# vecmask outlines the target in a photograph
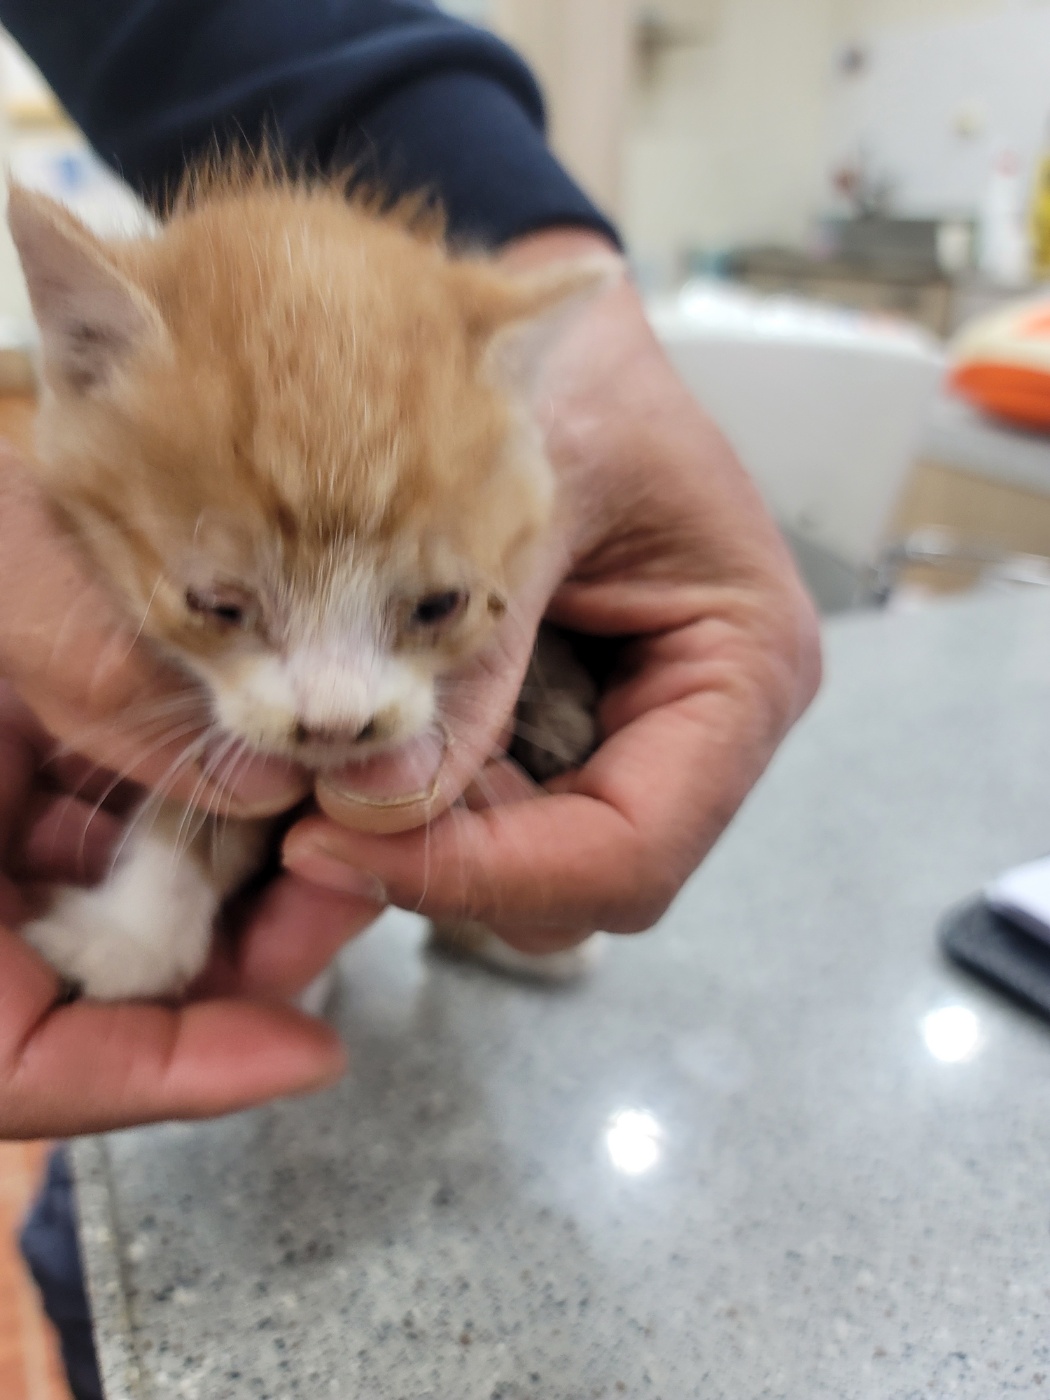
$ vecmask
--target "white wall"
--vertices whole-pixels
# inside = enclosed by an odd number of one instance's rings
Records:
[[[641,259],[690,245],[717,246],[734,241],[803,240],[822,191],[822,155],[839,0],[723,0],[710,25],[708,41],[672,52],[658,62],[652,80],[637,87],[630,120],[627,156],[626,230]],[[708,0],[697,0],[702,19],[710,16]]]
[[[1025,180],[1034,173],[1050,119],[1050,3],[1046,0],[1027,0],[968,7],[968,12],[944,17],[945,0],[923,0],[918,18],[855,28],[868,59],[856,77],[838,77],[829,122],[830,160],[864,149],[874,166],[895,181],[895,206],[903,213],[927,215],[973,212],[979,204],[994,161],[1005,149],[1015,154]],[[857,0],[854,9],[868,13],[897,12],[902,0]]]
[[[968,17],[997,11],[1003,8],[1002,0],[841,0],[843,24],[862,30],[878,29],[886,26],[906,25]]]
[[[997,148],[1012,146],[1027,167],[1033,163],[1050,111],[1050,0],[721,0],[706,43],[672,53],[659,64],[654,82],[638,86],[631,106],[627,150],[625,229],[642,261],[667,262],[675,251],[690,247],[714,248],[742,241],[804,243],[815,217],[832,207],[831,170],[864,143],[878,165],[897,177],[903,211],[934,214],[975,208]],[[860,42],[874,60],[860,78],[844,79],[837,63],[844,46]],[[963,109],[985,114],[982,131],[967,139],[956,134],[956,120]],[[710,17],[713,0],[675,0],[675,8]]]
[[[527,55],[548,91],[555,147],[581,181],[621,218],[629,240],[642,261],[668,262],[675,251],[700,244],[714,246],[741,240],[803,240],[824,191],[827,111],[831,95],[831,61],[844,0],[530,0],[442,0],[447,7],[472,20],[491,23]],[[701,40],[667,52],[644,77],[636,66],[632,85],[628,48],[631,14],[654,9],[678,32]]]

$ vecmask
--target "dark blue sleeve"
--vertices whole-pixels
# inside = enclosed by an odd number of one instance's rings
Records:
[[[0,0],[0,20],[38,65],[99,153],[147,197],[157,198],[177,180],[187,161],[219,139],[256,143],[267,133],[297,158],[326,167],[352,165],[394,195],[426,189],[442,198],[453,235],[495,245],[539,228],[565,224],[589,227],[616,237],[608,222],[566,174],[545,145],[543,100],[528,67],[496,37],[444,14],[425,0]]]

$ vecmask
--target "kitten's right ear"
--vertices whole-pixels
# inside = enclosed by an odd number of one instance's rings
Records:
[[[48,198],[13,184],[9,192],[8,221],[27,282],[31,303],[41,336],[45,375],[55,388],[65,387],[81,394],[107,381],[129,355],[150,343],[159,344],[167,338],[161,316],[147,296],[110,261],[103,243],[63,206]]]
[[[626,268],[623,259],[610,252],[551,263],[527,272],[509,272],[490,264],[479,268],[468,263],[455,267],[460,279],[462,303],[469,329],[482,346],[491,373],[502,387],[528,398],[534,390],[545,355],[566,325],[587,303],[622,279]]]

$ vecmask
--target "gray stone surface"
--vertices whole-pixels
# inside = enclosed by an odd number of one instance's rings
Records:
[[[543,992],[422,958],[412,919],[391,918],[348,953],[338,1014],[353,1054],[354,1071],[334,1092],[206,1125],[160,1127],[79,1143],[76,1154],[85,1246],[112,1399],[585,1400],[705,1400],[1045,1396],[1050,1389],[1050,1029],[942,963],[933,943],[937,919],[1000,868],[1050,849],[1050,600],[1042,596],[945,604],[916,615],[847,617],[830,625],[828,686],[724,840],[652,937],[611,942],[594,978],[577,992]],[[965,1062],[938,1060],[924,1040],[924,1017],[950,1006],[974,1013],[980,1040]]]

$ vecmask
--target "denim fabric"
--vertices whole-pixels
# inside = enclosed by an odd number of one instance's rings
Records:
[[[91,1318],[77,1241],[73,1187],[65,1152],[60,1147],[51,1154],[44,1182],[24,1224],[20,1241],[22,1251],[40,1291],[46,1311],[59,1334],[64,1362],[74,1400],[104,1400],[93,1340]]]

